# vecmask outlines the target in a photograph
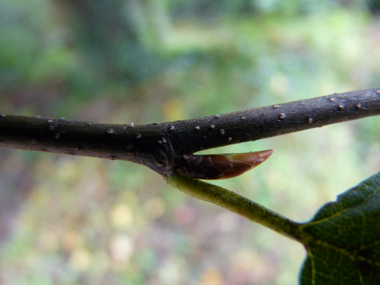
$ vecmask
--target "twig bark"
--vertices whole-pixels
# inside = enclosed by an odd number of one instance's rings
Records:
[[[142,125],[127,124],[123,125],[107,124],[100,124],[51,119],[47,118],[16,116],[0,114],[0,147],[8,147],[22,149],[123,160],[130,161],[145,165],[162,175],[166,175],[182,164],[184,154],[191,154],[197,151],[233,144],[261,139],[327,125],[340,122],[378,115],[380,114],[380,87],[337,94],[247,110],[186,120],[156,124]]]

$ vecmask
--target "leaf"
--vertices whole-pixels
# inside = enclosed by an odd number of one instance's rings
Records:
[[[302,241],[307,249],[308,255],[302,269],[300,277],[301,284],[380,284],[380,172],[355,187],[340,195],[336,202],[328,203],[322,207],[313,219],[308,223],[301,225]]]

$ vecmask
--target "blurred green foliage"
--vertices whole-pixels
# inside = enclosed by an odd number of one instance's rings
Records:
[[[0,105],[3,113],[57,117],[100,122],[140,124],[197,117],[376,86],[379,82],[380,66],[379,50],[380,40],[376,5],[362,1],[261,0],[253,1],[178,0],[146,1],[1,0],[0,5]],[[300,245],[233,214],[183,195],[168,187],[160,177],[141,166],[129,163],[0,149],[0,283],[17,284],[295,284],[304,253]],[[264,165],[238,178],[216,183],[238,192],[296,221],[307,221],[322,204],[379,170],[378,118],[361,120],[206,152],[239,152],[273,148],[276,152]]]

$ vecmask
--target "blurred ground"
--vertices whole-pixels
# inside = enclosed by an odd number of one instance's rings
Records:
[[[147,123],[192,118],[371,87],[379,86],[380,57],[379,8],[376,1],[289,1],[271,0],[251,1],[179,0],[145,1],[0,0],[0,109],[2,113],[45,116],[110,123]],[[162,178],[141,166],[123,162],[4,149],[0,149],[0,284],[295,284],[305,253],[301,245],[217,207],[187,197],[166,185]],[[309,220],[318,208],[380,169],[378,134],[379,118],[361,120],[207,152],[240,152],[273,148],[276,152],[264,165],[240,177],[216,183],[246,196],[275,211],[300,222]]]

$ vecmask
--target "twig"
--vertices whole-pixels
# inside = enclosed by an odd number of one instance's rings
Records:
[[[47,118],[16,116],[0,114],[0,147],[8,147],[22,149],[123,160],[130,161],[145,165],[162,175],[169,174],[182,163],[183,154],[191,154],[197,151],[233,144],[261,139],[327,125],[376,115],[380,115],[380,88],[368,89],[314,98],[236,112],[165,123],[142,125],[127,124],[123,125],[107,124],[100,124],[51,119]]]

